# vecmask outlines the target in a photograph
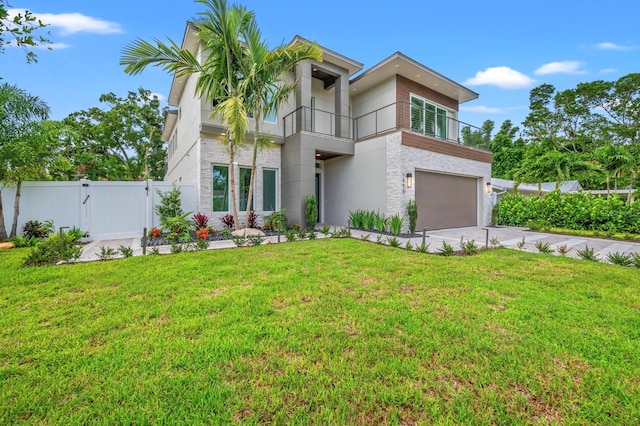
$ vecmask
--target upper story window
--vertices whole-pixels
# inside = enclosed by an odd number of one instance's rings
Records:
[[[412,94],[411,97],[411,130],[423,134],[436,137],[447,140],[447,110],[432,103],[423,98]]]

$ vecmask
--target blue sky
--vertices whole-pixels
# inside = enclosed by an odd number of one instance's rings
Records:
[[[528,111],[530,89],[540,84],[550,83],[560,90],[575,87],[577,83],[595,80],[615,80],[626,74],[640,71],[640,32],[637,28],[640,4],[637,0],[583,1],[542,0],[531,2],[499,0],[443,2],[428,1],[362,1],[326,0],[322,2],[246,0],[239,2],[255,12],[264,35],[272,46],[289,41],[297,34],[365,64],[367,69],[395,52],[399,51],[479,93],[480,99],[461,105],[460,120],[480,126],[485,119],[494,119],[497,128],[507,118],[519,126]],[[122,48],[137,37],[145,39],[169,37],[180,43],[187,20],[194,18],[204,5],[188,0],[112,0],[108,2],[80,0],[8,0],[13,8],[28,9],[49,23],[53,50],[37,50],[38,64],[27,64],[21,49],[8,47],[0,58],[0,78],[44,99],[52,108],[52,118],[60,120],[72,112],[99,105],[99,94],[110,92],[122,95],[141,86],[166,98],[172,77],[152,67],[136,77],[126,75],[118,63]]]

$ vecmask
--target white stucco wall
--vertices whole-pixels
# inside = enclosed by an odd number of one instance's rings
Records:
[[[210,225],[217,229],[223,228],[219,219],[228,213],[232,214],[231,206],[228,212],[212,212],[212,173],[214,164],[227,166],[229,162],[229,156],[222,142],[217,140],[204,138],[200,146],[200,155],[201,159],[199,170],[200,177],[199,182],[200,189],[198,203],[200,212],[210,217]],[[259,215],[260,224],[264,216],[262,209],[263,194],[262,169],[277,169],[277,192],[276,197],[279,209],[281,205],[280,192],[281,170],[281,145],[276,145],[273,149],[262,152],[258,154],[253,203],[255,210]],[[251,168],[252,156],[252,148],[248,145],[239,149],[235,157],[236,164],[234,170],[236,183],[236,198],[239,198],[239,168]],[[244,219],[244,212],[239,212],[240,219]]]

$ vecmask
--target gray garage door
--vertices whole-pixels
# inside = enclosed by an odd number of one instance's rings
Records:
[[[478,186],[476,178],[424,172],[416,172],[416,199],[418,210],[417,230],[425,227],[432,229],[455,228],[459,227],[476,226],[477,222]]]

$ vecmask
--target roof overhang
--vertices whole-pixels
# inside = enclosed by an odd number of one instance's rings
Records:
[[[361,63],[315,43],[322,50],[323,61],[336,65],[347,70],[349,76],[361,71],[364,65]],[[312,42],[298,35],[297,34],[287,46],[293,46],[297,44],[312,44]]]
[[[194,23],[188,20],[186,27],[181,47],[188,50],[190,52],[195,56],[197,54],[199,42],[198,30]],[[185,75],[178,77],[174,74],[168,100],[168,105],[177,106],[185,88],[188,77],[189,76]]]
[[[363,92],[388,79],[396,75],[400,75],[423,86],[427,87],[450,98],[454,99],[461,103],[467,102],[478,98],[479,94],[423,65],[400,52],[397,52],[359,75],[350,81],[350,89],[353,95],[357,95],[358,92]]]
[[[170,137],[177,122],[178,116],[178,110],[170,110],[166,112],[165,121],[161,138],[161,142],[166,142]]]

